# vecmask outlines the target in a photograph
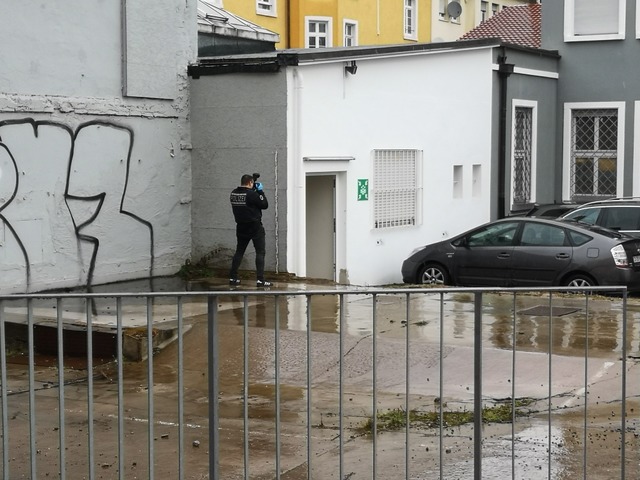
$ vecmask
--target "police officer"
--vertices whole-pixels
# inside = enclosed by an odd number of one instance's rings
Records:
[[[263,185],[259,182],[255,182],[253,175],[245,174],[241,177],[241,185],[233,190],[230,195],[230,201],[236,223],[237,246],[232,261],[229,281],[230,285],[239,285],[240,281],[237,276],[238,270],[249,242],[252,241],[255,249],[256,255],[255,261],[258,287],[270,287],[272,283],[264,280],[265,242],[265,232],[262,222],[262,210],[268,209],[268,202],[263,190]]]

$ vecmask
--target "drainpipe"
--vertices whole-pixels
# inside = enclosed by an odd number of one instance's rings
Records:
[[[499,148],[498,157],[498,199],[497,212],[498,218],[504,218],[506,215],[506,200],[505,196],[506,180],[506,166],[507,162],[506,153],[506,136],[507,102],[507,80],[514,70],[514,64],[510,64],[506,63],[506,53],[503,47],[502,54],[498,58],[499,92],[499,135],[498,144]]]

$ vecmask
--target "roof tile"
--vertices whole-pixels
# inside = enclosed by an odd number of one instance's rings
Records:
[[[479,39],[490,38],[498,38],[504,42],[527,47],[537,48],[541,48],[541,13],[542,5],[539,3],[532,4],[506,7],[497,14],[492,16],[464,35],[459,40]]]

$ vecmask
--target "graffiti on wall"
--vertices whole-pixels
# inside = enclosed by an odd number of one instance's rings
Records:
[[[15,277],[13,281],[28,292],[31,286],[59,282],[83,286],[90,290],[95,278],[115,278],[120,273],[139,277],[141,272],[148,272],[148,277],[153,278],[154,241],[152,223],[135,213],[135,204],[127,195],[131,173],[131,158],[134,136],[131,128],[107,121],[92,121],[84,123],[74,129],[62,123],[26,118],[0,121],[0,266],[3,275]]]

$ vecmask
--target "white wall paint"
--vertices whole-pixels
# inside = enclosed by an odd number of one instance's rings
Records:
[[[290,73],[290,99],[289,178],[288,271],[305,276],[304,253],[304,222],[314,220],[305,218],[304,175],[310,172],[346,169],[346,252],[344,260],[350,284],[373,285],[401,282],[400,265],[414,247],[446,238],[489,220],[490,186],[492,78],[490,48],[380,59],[358,60],[357,75],[344,75],[344,62],[302,65]],[[357,178],[373,178],[371,156],[372,149],[416,148],[424,152],[423,175],[424,198],[423,225],[381,230],[372,229],[372,195],[368,201],[357,201]],[[462,165],[464,182],[462,198],[453,199],[453,165]],[[303,157],[345,157],[356,158],[339,167],[330,162],[302,162]],[[481,165],[482,176],[479,196],[473,196],[473,165]]]
[[[43,1],[6,3],[1,6],[2,18],[11,18],[0,31],[0,292],[7,293],[86,285],[92,272],[92,284],[174,273],[190,255],[190,191],[191,185],[188,114],[189,100],[186,65],[196,57],[195,1],[159,0],[177,14],[179,27],[168,41],[176,45],[175,82],[176,98],[170,101],[123,98],[122,93],[121,3],[96,0],[71,0],[64,3]],[[148,1],[149,23],[153,23],[154,2]]]

